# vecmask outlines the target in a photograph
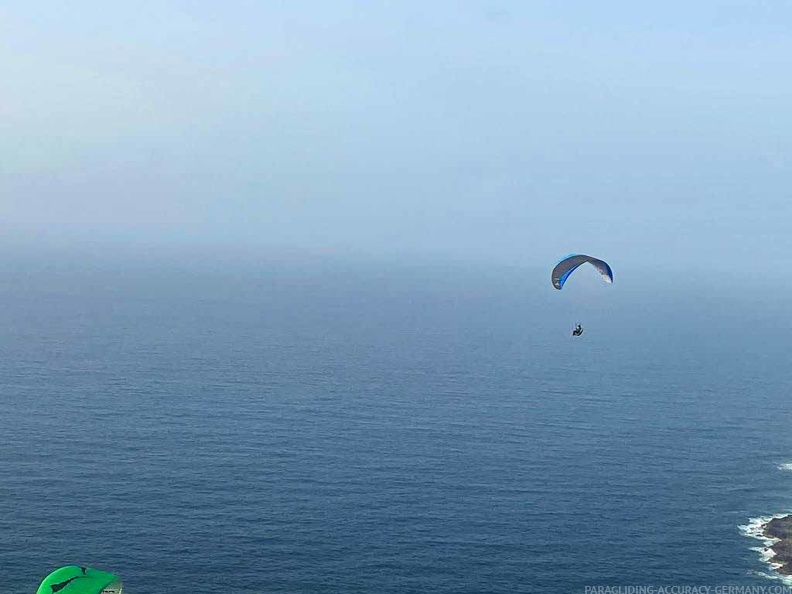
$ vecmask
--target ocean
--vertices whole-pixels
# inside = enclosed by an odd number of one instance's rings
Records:
[[[587,586],[777,584],[745,528],[752,520],[792,509],[792,446],[788,336],[791,322],[780,291],[724,273],[688,284],[676,274],[615,266],[613,287],[586,273],[554,292],[546,269],[434,263],[275,258],[258,261],[52,258],[9,259],[0,268],[0,390],[3,406],[0,448],[0,560],[3,594],[33,592],[42,578],[58,566],[75,563],[118,573],[129,594],[192,593],[584,593]],[[586,329],[579,340],[568,335],[577,321]]]

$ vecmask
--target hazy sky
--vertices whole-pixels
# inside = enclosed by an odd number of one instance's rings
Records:
[[[572,251],[587,251],[618,262],[648,259],[758,260],[775,269],[792,248],[792,0],[666,2],[522,0],[508,1],[315,0],[254,1],[140,0],[134,2],[4,0],[0,8],[0,233],[15,242],[224,246],[344,254],[424,255],[540,264]]]

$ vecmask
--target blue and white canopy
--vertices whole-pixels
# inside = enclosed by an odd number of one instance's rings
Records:
[[[597,269],[607,283],[613,283],[613,273],[611,267],[605,261],[589,256],[581,254],[572,254],[561,260],[553,269],[551,278],[553,286],[560,291],[570,274],[584,263],[589,263]]]

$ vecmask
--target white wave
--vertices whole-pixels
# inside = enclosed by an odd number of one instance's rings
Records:
[[[778,465],[777,468],[780,470],[788,471],[792,470],[792,462],[786,462],[788,463],[783,463]]]
[[[767,547],[780,539],[770,538],[764,535],[764,527],[773,519],[786,517],[789,513],[781,513],[771,516],[763,516],[754,518],[750,518],[748,524],[738,526],[739,529],[744,536],[761,540]]]
[[[749,571],[747,574],[753,577],[770,580],[781,581],[786,588],[792,586],[792,576],[787,576],[779,574],[775,572],[770,573],[762,571]]]
[[[772,573],[766,572],[757,571],[753,571],[748,574],[760,578],[765,579],[779,581],[783,583],[784,587],[789,588],[792,584],[792,576],[784,575],[779,574],[774,571]]]

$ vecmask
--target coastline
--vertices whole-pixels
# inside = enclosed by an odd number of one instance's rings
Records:
[[[792,580],[792,513],[787,512],[767,517],[752,518],[747,526],[739,526],[744,535],[762,541],[763,546],[752,549],[761,554],[762,561],[768,565],[775,577],[786,580]]]
[[[792,576],[792,514],[788,514],[775,517],[764,523],[762,527],[762,534],[766,540],[772,543],[764,549],[767,553],[767,561],[775,572],[783,576]]]

